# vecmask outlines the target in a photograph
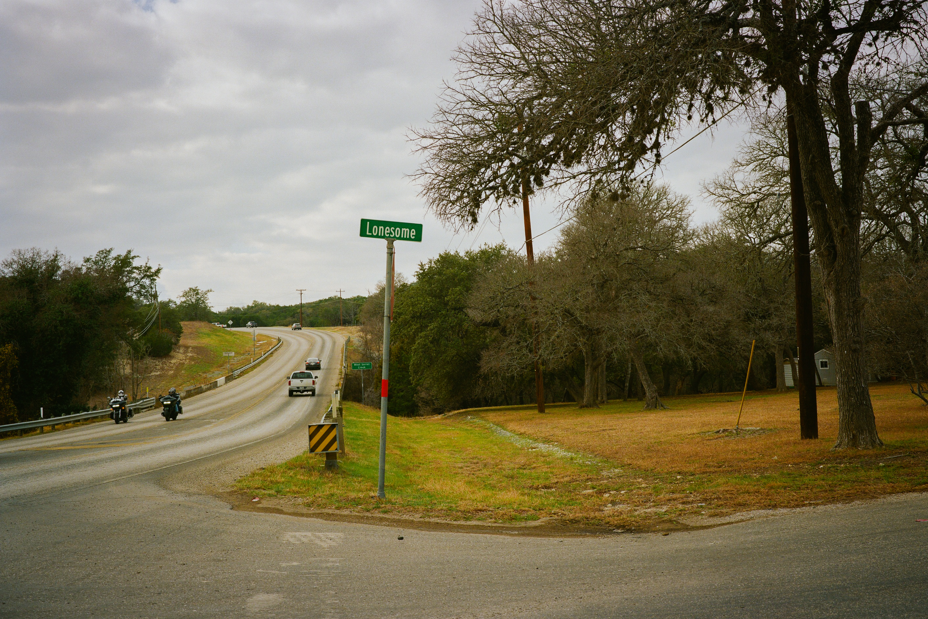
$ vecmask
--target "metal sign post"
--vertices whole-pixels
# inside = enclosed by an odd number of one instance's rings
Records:
[[[385,462],[389,380],[390,332],[393,286],[394,240],[421,242],[422,236],[422,224],[361,219],[360,236],[368,238],[379,238],[387,240],[386,274],[385,281],[383,360],[381,397],[381,419],[379,461],[378,498],[385,498]]]
[[[388,239],[387,244],[386,275],[385,282],[384,327],[381,402],[381,419],[379,457],[378,498],[385,498],[385,460],[388,399],[391,312],[393,288],[393,281],[392,272],[394,252],[394,240]]]
[[[353,371],[361,371],[361,381],[362,401],[363,403],[364,385],[364,370],[372,370],[373,366],[372,362],[352,362],[351,367]]]

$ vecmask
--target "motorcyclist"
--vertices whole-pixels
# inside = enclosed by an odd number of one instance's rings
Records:
[[[183,407],[182,409],[181,399],[174,387],[171,387],[168,392],[168,396],[174,399],[174,404],[178,413],[181,414],[183,413]]]
[[[124,390],[119,390],[116,396],[110,400],[110,404],[111,406],[115,403],[119,404],[122,409],[126,409],[127,415],[129,417],[133,416],[132,411],[127,409],[127,397]],[[113,413],[110,414],[111,418],[113,418]]]

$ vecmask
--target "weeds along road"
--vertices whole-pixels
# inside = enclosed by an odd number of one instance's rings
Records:
[[[138,415],[128,424],[104,424],[0,443],[0,618],[91,617],[215,617],[476,619],[485,617],[558,619],[704,617],[928,617],[928,522],[928,495],[908,495],[868,504],[799,510],[786,515],[686,533],[549,538],[421,531],[234,510],[216,494],[240,474],[270,461],[280,461],[306,449],[306,424],[319,418],[328,402],[326,396],[287,398],[283,377],[309,355],[323,358],[324,395],[333,389],[341,338],[325,332],[274,331],[286,344],[257,371],[220,389],[186,401],[184,416],[168,424],[154,411]]]

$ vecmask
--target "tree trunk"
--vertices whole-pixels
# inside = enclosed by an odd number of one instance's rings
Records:
[[[629,390],[633,369],[633,360],[629,357],[627,370],[625,380],[625,384],[623,401],[627,401],[629,397]]]
[[[582,389],[578,386],[576,382],[572,376],[568,376],[565,380],[565,387],[568,392],[577,404],[581,403],[583,400],[583,394]]]
[[[606,361],[604,355],[603,361],[600,367],[599,388],[598,403],[603,404],[608,403],[608,386],[606,376]]]
[[[707,372],[706,368],[697,368],[693,370],[691,377],[689,393],[694,394],[699,394],[699,386],[703,377],[704,377]]]
[[[835,449],[880,447],[882,443],[877,433],[866,377],[863,331],[864,300],[860,289],[861,267],[860,226],[863,197],[862,189],[872,143],[871,136],[872,115],[866,102],[856,102],[853,113],[846,72],[833,75],[830,86],[837,105],[832,111],[837,117],[840,148],[840,174],[836,174],[831,164],[833,143],[827,134],[817,92],[813,87],[793,79],[783,84],[791,101],[796,120],[803,129],[797,133],[803,184],[809,217],[815,234],[815,249],[822,271],[824,289],[835,352],[839,429]]]
[[[784,348],[782,344],[776,344],[774,348],[776,367],[776,390],[779,394],[787,391],[785,380],[784,357]]]
[[[605,363],[605,356],[600,342],[596,337],[592,337],[581,347],[584,359],[584,375],[583,398],[579,408],[598,408],[599,404],[601,369]]]
[[[798,370],[797,365],[796,358],[793,354],[790,348],[787,348],[788,358],[789,363],[791,368],[791,375],[793,383],[793,387],[797,389],[798,381]]]
[[[660,399],[656,386],[651,379],[644,362],[643,355],[636,345],[631,346],[631,355],[640,378],[640,382],[645,392],[645,404],[644,409],[665,409],[666,407]]]
[[[860,292],[860,254],[846,242],[832,245],[836,249],[834,259],[826,261],[824,287],[834,344],[839,420],[838,436],[834,449],[855,448],[874,448],[884,445],[878,435],[867,382],[862,319],[864,300]]]

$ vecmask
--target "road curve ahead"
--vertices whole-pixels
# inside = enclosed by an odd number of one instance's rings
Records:
[[[97,423],[73,429],[0,442],[0,501],[31,500],[50,492],[82,488],[161,471],[164,476],[180,470],[197,470],[193,463],[229,454],[233,461],[238,451],[287,438],[305,438],[307,424],[318,421],[325,412],[337,382],[343,339],[338,335],[323,331],[291,331],[287,329],[261,329],[262,333],[281,337],[284,343],[270,358],[253,371],[219,388],[185,400],[183,415],[173,422],[165,422],[160,413],[160,408],[138,414],[128,424]],[[319,356],[324,362],[317,396],[288,397],[285,378],[292,370],[301,369],[306,356]]]
[[[103,424],[31,438],[0,441],[0,618],[26,619],[54,617],[161,618],[165,617],[482,619],[491,617],[524,619],[675,618],[922,618],[928,616],[928,521],[928,495],[907,495],[867,504],[799,510],[785,515],[688,533],[552,538],[428,532],[238,511],[211,495],[243,472],[306,450],[306,424],[319,418],[328,398],[287,398],[283,377],[309,355],[323,357],[324,394],[333,389],[341,338],[325,332],[272,330],[283,337],[286,345],[257,371],[218,390],[188,400],[181,421],[165,423],[155,411],[137,416],[128,424]]]

